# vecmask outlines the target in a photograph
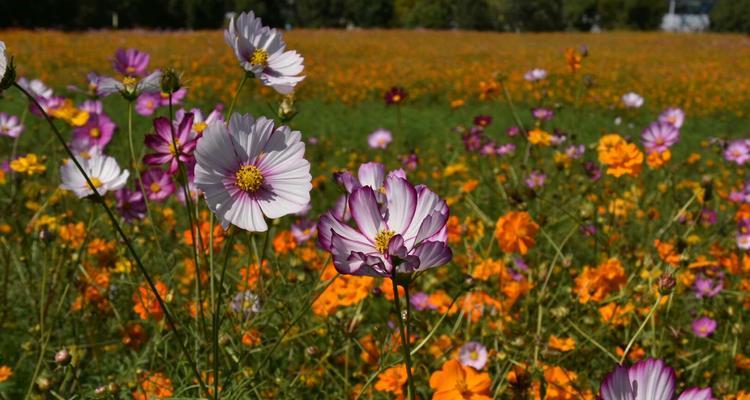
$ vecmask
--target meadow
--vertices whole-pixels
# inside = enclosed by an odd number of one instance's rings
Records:
[[[747,36],[617,32],[598,34],[505,34],[472,32],[291,30],[283,33],[287,48],[304,56],[304,80],[293,85],[293,95],[263,79],[274,58],[252,51],[239,60],[220,32],[97,31],[77,33],[8,30],[0,32],[16,71],[17,86],[3,87],[0,106],[0,344],[0,399],[324,398],[337,399],[673,399],[750,399],[750,188],[744,167],[750,160],[747,115],[750,105],[750,40]],[[265,121],[229,118],[235,113],[263,116],[302,134],[276,130],[285,140],[259,140]],[[625,371],[638,397],[613,396],[614,378]],[[276,180],[264,159],[295,160],[285,179]],[[236,172],[217,178],[232,157],[245,157]],[[153,88],[144,83],[156,68],[162,69]],[[222,153],[220,136],[238,140]],[[238,204],[261,204],[233,210],[223,191]],[[660,397],[647,390],[669,386]],[[279,75],[291,82],[297,73]]]

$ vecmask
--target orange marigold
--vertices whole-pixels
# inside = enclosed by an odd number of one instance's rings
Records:
[[[577,277],[575,281],[576,285],[574,290],[578,297],[580,303],[584,304],[590,301],[598,302],[603,300],[610,292],[621,289],[625,284],[627,280],[624,269],[619,260],[613,258],[606,261],[593,269],[586,265],[582,274]]]
[[[529,213],[518,211],[513,211],[499,218],[496,224],[495,231],[495,237],[502,251],[507,252],[517,252],[521,254],[526,254],[535,243],[535,236],[539,229],[539,225],[535,223]]]
[[[404,386],[407,382],[407,372],[405,364],[401,364],[394,367],[392,367],[384,371],[378,376],[378,380],[374,387],[377,391],[393,393],[397,399],[404,399]]]
[[[276,253],[277,254],[282,255],[287,253],[293,250],[297,247],[297,243],[291,231],[285,230],[280,232],[274,237],[273,242],[273,247]]]
[[[4,382],[11,378],[13,374],[13,373],[12,369],[8,366],[4,365],[0,365],[0,382]]]
[[[171,397],[173,394],[173,389],[171,380],[163,374],[158,372],[154,373],[149,373],[147,372],[140,375],[138,386],[132,393],[134,400],[146,400],[163,399]]]
[[[619,135],[615,134],[609,134],[603,136],[599,141],[597,149],[600,162],[608,167],[607,174],[617,177],[625,175],[636,176],[640,173],[644,159],[644,155],[635,144],[629,143]]]
[[[162,319],[164,315],[164,311],[161,307],[156,297],[148,284],[142,284],[133,295],[134,306],[133,307],[134,312],[137,313],[142,320],[147,320],[150,316],[158,321]],[[156,281],[155,284],[157,291],[162,299],[166,300],[168,289],[164,283],[160,281]]]
[[[575,340],[571,337],[565,338],[560,338],[552,334],[549,339],[548,346],[553,349],[563,352],[574,350],[576,348],[576,344]]]

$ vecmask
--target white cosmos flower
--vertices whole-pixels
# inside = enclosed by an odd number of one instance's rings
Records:
[[[160,87],[160,83],[162,75],[161,71],[157,70],[142,79],[135,77],[125,77],[121,80],[110,77],[99,77],[96,83],[98,92],[103,96],[107,96],[114,93],[119,93],[128,98],[134,98],[143,93],[156,93],[161,91]]]
[[[242,115],[235,113],[231,116],[228,128],[223,122],[216,121],[208,125],[196,147],[195,185],[204,192],[209,208],[215,213],[225,229],[232,224],[249,231],[264,231],[268,230],[265,218],[279,218],[285,215],[297,213],[306,208],[310,200],[311,181],[310,164],[304,157],[305,145],[301,140],[301,133],[284,126],[275,127],[273,121],[261,116],[256,120],[250,114]]]
[[[295,85],[303,80],[305,76],[298,76],[303,70],[303,58],[295,51],[286,51],[286,45],[280,32],[262,25],[261,20],[251,11],[232,18],[225,33],[225,41],[233,50],[243,69],[253,74],[262,81],[264,85],[272,87],[281,94],[287,94],[293,91]]]
[[[623,95],[621,99],[626,108],[638,108],[642,106],[644,102],[644,98],[638,94],[634,92],[630,92]]]
[[[103,196],[106,192],[119,189],[125,186],[130,172],[126,170],[122,171],[116,160],[112,157],[101,154],[100,152],[95,151],[85,157],[77,157],[79,162],[99,193]],[[80,198],[92,195],[93,191],[89,186],[85,178],[80,172],[72,160],[66,159],[60,169],[60,174],[62,182],[60,188],[72,191]]]
[[[21,77],[18,81],[18,85],[25,89],[28,92],[38,99],[48,99],[52,97],[54,93],[52,89],[46,86],[41,80],[37,79],[29,80],[25,77]]]

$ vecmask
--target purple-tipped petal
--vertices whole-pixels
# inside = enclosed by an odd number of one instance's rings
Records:
[[[359,181],[362,186],[369,186],[376,190],[383,187],[385,178],[385,167],[382,163],[370,162],[360,166],[358,173],[358,177]]]
[[[712,388],[689,388],[680,395],[677,400],[713,400],[712,392]]]
[[[449,262],[452,258],[452,250],[443,242],[424,242],[413,250],[413,255],[419,259],[419,269],[427,269],[443,265]]]
[[[375,194],[372,188],[368,186],[363,186],[352,193],[349,199],[349,204],[352,215],[359,229],[371,242],[376,236],[384,224],[376,199]]]
[[[675,375],[674,370],[665,364],[662,360],[650,359],[644,361],[640,361],[629,368],[629,379],[638,383],[634,387],[636,390],[636,399],[661,400],[671,400],[674,394],[675,380]]]
[[[410,225],[415,212],[416,206],[417,194],[415,188],[409,182],[404,179],[395,177],[389,177],[386,182],[387,203],[388,209],[387,223],[390,229],[401,235]]]
[[[627,367],[618,365],[612,373],[608,374],[601,386],[600,391],[600,396],[602,400],[635,400],[635,393],[632,387]]]

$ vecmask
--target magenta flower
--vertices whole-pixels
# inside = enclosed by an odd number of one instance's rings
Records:
[[[331,252],[336,269],[343,274],[392,277],[398,274],[407,274],[442,265],[450,261],[452,253],[447,244],[446,224],[449,213],[448,207],[442,199],[423,185],[415,187],[404,178],[391,175],[386,179],[385,188],[386,201],[382,208],[377,202],[375,192],[371,186],[363,186],[354,190],[347,202],[357,227],[352,227],[335,218],[331,210],[323,215],[318,224],[318,240],[321,247]]]
[[[148,66],[150,58],[149,54],[140,51],[136,49],[123,49],[121,48],[116,51],[113,61],[113,68],[119,73],[124,76],[144,76]]]
[[[6,136],[15,138],[19,137],[22,132],[24,128],[17,116],[11,115],[0,111],[0,136]]]
[[[82,111],[85,111],[90,114],[103,114],[103,106],[101,100],[86,100],[77,107]]]
[[[614,371],[606,377],[600,388],[600,396],[602,400],[672,400],[674,396],[676,378],[674,370],[661,360],[649,359],[637,363],[628,368],[621,365],[616,366]],[[688,388],[676,400],[713,400],[712,393],[710,388]]]
[[[182,104],[183,100],[187,97],[187,88],[183,87],[172,93],[172,105],[175,106]],[[160,92],[160,105],[164,107],[169,107],[169,93],[164,92]]]
[[[695,335],[704,338],[710,336],[715,330],[717,326],[717,322],[714,320],[705,316],[704,316],[692,322],[691,328]]]
[[[693,289],[697,298],[702,299],[703,297],[707,297],[712,298],[719,294],[723,288],[723,279],[719,278],[716,282],[712,279],[704,276],[701,274],[695,277],[695,281],[693,285]]]
[[[506,134],[511,137],[516,136],[520,134],[520,128],[516,126],[512,126],[506,129]]]
[[[386,149],[392,140],[392,135],[390,131],[383,129],[378,129],[371,133],[368,137],[368,143],[371,148],[377,148]]]
[[[146,204],[143,199],[143,195],[139,189],[134,191],[127,188],[118,189],[114,194],[116,199],[116,205],[117,209],[126,221],[130,222],[134,220],[139,220],[144,218],[146,213]]]
[[[546,176],[543,172],[539,171],[531,171],[525,181],[526,185],[531,189],[537,189],[543,187],[545,182]]]
[[[665,151],[675,144],[679,139],[679,130],[672,125],[662,122],[654,122],[645,129],[642,133],[642,138],[644,147],[647,153],[660,153]]]
[[[111,140],[117,125],[105,114],[90,114],[89,118],[83,126],[78,127],[73,130],[73,134],[71,146],[78,151],[89,151],[93,146],[102,151]]]
[[[419,164],[419,158],[417,154],[412,152],[412,153],[407,154],[400,157],[402,164],[403,168],[409,171],[415,171]]]
[[[744,165],[744,163],[750,160],[750,149],[748,146],[747,141],[743,140],[735,140],[730,142],[724,152],[724,158],[728,161],[734,162],[739,165]]]
[[[136,101],[135,105],[135,109],[138,114],[144,116],[148,116],[152,115],[161,104],[161,97],[159,93],[150,93],[146,92],[139,95]]]
[[[154,201],[159,202],[164,200],[175,192],[175,185],[172,180],[170,175],[159,168],[151,168],[142,174],[141,178],[144,188],[143,192],[145,193],[149,201]]]
[[[738,248],[743,249],[741,250],[746,250],[750,249],[750,219],[742,219],[738,222],[737,237],[737,242]]]
[[[663,111],[659,116],[658,121],[671,125],[679,129],[683,125],[685,117],[685,113],[682,109],[674,107],[670,107]]]
[[[302,211],[308,206],[312,187],[309,162],[304,158],[305,145],[301,140],[301,133],[284,126],[276,127],[273,121],[262,117],[255,119],[250,114],[242,115],[234,113],[227,125],[217,122],[210,124],[199,141],[196,150],[195,185],[203,191],[209,207],[217,216],[225,230],[231,224],[250,231],[266,231],[268,227],[264,217],[277,218]]]
[[[487,362],[488,354],[486,347],[480,343],[471,341],[462,346],[459,352],[459,359],[460,363],[466,366],[472,367],[477,370],[482,370]]]
[[[189,113],[194,115],[192,127],[192,132],[196,137],[200,137],[207,126],[215,121],[224,122],[224,118],[220,111],[224,108],[219,103],[205,118],[200,109],[196,108],[191,109]],[[175,114],[175,122],[181,122],[188,112],[183,109],[179,109]]]
[[[150,134],[145,137],[145,144],[156,152],[144,156],[144,162],[149,165],[158,165],[169,164],[168,173],[173,174],[179,170],[179,162],[188,163],[192,161],[193,157],[193,153],[196,147],[197,139],[192,135],[191,130],[193,118],[192,114],[188,113],[179,124],[171,125],[167,118],[161,117],[154,120],[154,124],[155,134]],[[174,139],[172,136],[174,130]]]
[[[429,296],[424,292],[416,292],[411,294],[409,302],[413,309],[417,311],[421,311],[432,308],[429,302]]]
[[[538,108],[533,108],[531,111],[533,118],[534,118],[541,121],[546,121],[551,120],[554,116],[554,112],[552,109],[541,107],[536,107]]]
[[[491,124],[493,119],[490,115],[479,115],[474,118],[473,122],[475,126],[487,127]]]
[[[384,98],[386,105],[398,105],[408,98],[408,94],[404,88],[399,86],[395,86],[384,93]]]

